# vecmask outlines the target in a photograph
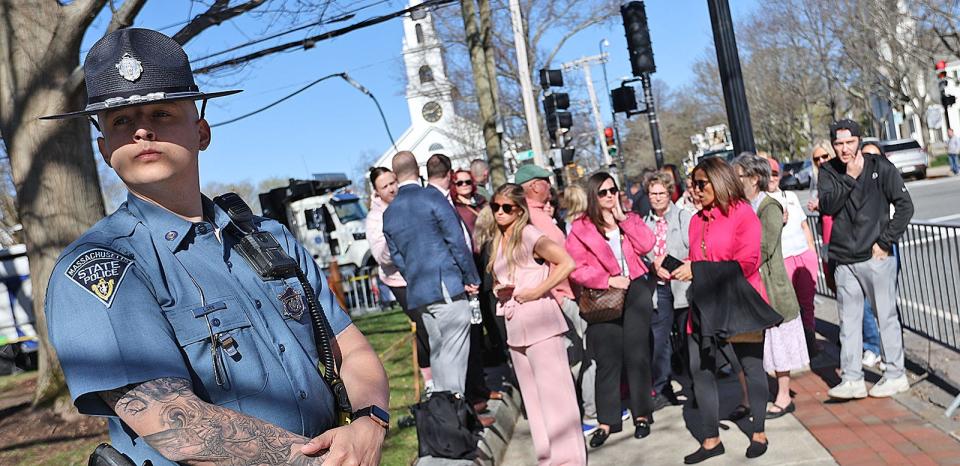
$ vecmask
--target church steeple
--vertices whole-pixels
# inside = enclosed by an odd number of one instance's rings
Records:
[[[414,11],[404,18],[403,54],[408,82],[406,92],[412,123],[416,125],[422,124],[433,125],[441,124],[454,114],[452,99],[452,86],[447,77],[442,54],[442,47],[435,30],[432,15],[427,7]],[[410,0],[408,8],[421,4],[423,0]]]

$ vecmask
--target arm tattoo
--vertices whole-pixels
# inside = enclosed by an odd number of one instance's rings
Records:
[[[142,437],[145,441],[168,459],[187,464],[195,463],[233,465],[277,465],[288,464],[299,465],[322,464],[321,458],[306,457],[299,452],[299,447],[307,443],[309,439],[250,416],[204,402],[193,394],[189,381],[176,378],[162,378],[101,393],[101,397],[124,420],[144,415],[149,411],[149,415],[158,415],[162,430]]]

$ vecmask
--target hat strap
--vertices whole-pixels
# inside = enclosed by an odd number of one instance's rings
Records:
[[[203,99],[202,102],[201,109],[199,117],[200,119],[204,119],[206,106],[207,106],[208,99]]]

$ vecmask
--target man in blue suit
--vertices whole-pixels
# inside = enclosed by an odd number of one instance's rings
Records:
[[[464,393],[465,380],[468,360],[471,311],[467,299],[467,294],[476,294],[480,281],[458,217],[449,202],[437,189],[425,189],[419,185],[419,167],[413,153],[403,151],[394,156],[392,165],[399,182],[398,194],[384,213],[383,229],[393,261],[407,282],[407,298],[409,308],[423,308],[423,323],[429,337],[433,381],[436,390]]]

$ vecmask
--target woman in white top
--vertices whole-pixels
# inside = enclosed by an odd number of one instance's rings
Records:
[[[771,157],[770,164],[772,169],[769,195],[778,201],[784,209],[786,220],[781,234],[782,250],[787,274],[793,285],[801,310],[801,316],[808,352],[811,356],[815,354],[815,312],[814,301],[818,268],[818,260],[812,232],[808,223],[806,214],[796,194],[792,192],[787,192],[779,190],[780,172],[779,164]]]

